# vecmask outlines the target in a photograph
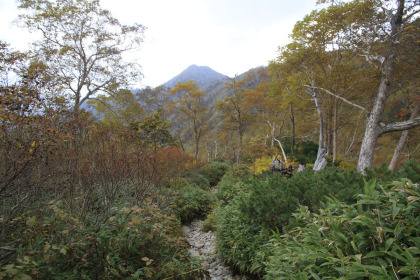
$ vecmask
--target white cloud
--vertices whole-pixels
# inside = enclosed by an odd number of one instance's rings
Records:
[[[146,26],[145,40],[138,56],[143,69],[144,79],[142,85],[156,86],[165,82],[182,71],[191,64],[204,65],[229,76],[242,73],[251,68],[263,65],[276,58],[278,46],[286,44],[295,22],[315,8],[316,0],[301,0],[297,1],[281,0],[144,0],[101,0],[102,6],[107,9],[124,24],[140,23]],[[2,27],[0,34],[0,38],[9,42],[16,48],[24,48],[27,44],[27,36],[25,32],[16,28],[11,28],[10,23],[17,15],[16,4],[9,0],[0,0],[0,23]]]

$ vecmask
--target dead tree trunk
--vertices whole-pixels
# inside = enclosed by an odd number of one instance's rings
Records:
[[[293,104],[290,104],[290,118],[292,125],[292,129],[291,146],[291,152],[292,156],[294,156],[295,142],[295,122],[293,108]]]
[[[324,126],[323,123],[323,119],[321,110],[319,106],[317,95],[317,91],[315,83],[313,76],[313,71],[312,73],[312,89],[307,89],[306,92],[313,97],[315,104],[316,109],[319,117],[319,145],[318,149],[317,158],[314,164],[313,169],[314,171],[318,171],[323,169],[325,168],[327,164],[326,157],[327,152],[324,146],[323,130]]]
[[[401,135],[399,142],[395,148],[393,157],[390,163],[389,168],[390,170],[395,171],[404,145],[406,143],[408,135],[408,130],[404,130]],[[418,113],[420,108],[420,100],[419,102],[418,100],[416,105],[411,113],[410,120],[414,120],[414,119]]]
[[[333,166],[337,160],[338,154],[337,155],[338,151],[338,110],[337,105],[338,101],[339,100],[335,99],[334,106],[334,114],[333,133]]]
[[[279,126],[279,131],[277,138],[276,135],[276,129],[278,126],[277,126],[275,121],[274,120],[272,124],[269,120],[266,120],[267,124],[269,125],[271,134],[271,138],[272,146],[274,146],[274,142],[277,142],[282,152],[283,157],[285,161],[286,165],[288,165],[288,161],[282,144],[278,136],[280,135],[284,125],[284,121],[283,121],[281,126]]]

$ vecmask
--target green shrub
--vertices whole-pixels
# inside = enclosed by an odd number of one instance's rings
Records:
[[[405,162],[401,168],[401,169],[396,172],[397,178],[405,178],[409,179],[414,183],[420,183],[420,164],[414,161],[409,161]]]
[[[334,196],[348,202],[354,201],[355,194],[359,193],[363,185],[362,177],[358,173],[351,171],[346,171],[335,168],[328,168],[317,172],[307,170],[289,179],[277,175],[267,174],[246,181],[246,188],[249,190],[250,194],[240,200],[238,206],[243,215],[246,215],[255,224],[263,224],[269,229],[282,231],[284,226],[288,224],[292,213],[301,205],[307,206],[312,210],[316,210],[325,199],[326,196]]]
[[[216,227],[217,213],[216,215],[215,209],[217,209],[216,207],[211,213],[207,215],[206,219],[203,223],[202,229],[204,232],[215,231]]]
[[[235,165],[234,168],[230,169],[223,177],[217,186],[218,191],[217,192],[217,197],[221,202],[223,206],[232,199],[240,194],[243,190],[244,184],[241,183],[244,179],[250,177],[250,172],[248,168],[244,166],[240,165]]]
[[[221,200],[218,212],[217,232],[218,236],[218,249],[222,256],[232,265],[238,268],[244,273],[251,273],[255,277],[263,275],[267,258],[272,254],[273,244],[262,244],[270,238],[272,231],[279,235],[292,230],[297,226],[305,226],[304,220],[292,215],[298,208],[304,206],[310,211],[316,213],[322,212],[322,204],[331,199],[338,199],[346,203],[351,204],[357,202],[357,197],[363,190],[366,179],[377,177],[380,182],[402,177],[406,173],[411,178],[418,176],[419,164],[409,163],[399,171],[394,173],[382,167],[373,170],[365,177],[353,170],[344,170],[332,167],[316,172],[307,170],[289,179],[285,179],[277,174],[268,173],[257,176],[241,179],[234,176],[234,170],[227,172],[218,186],[217,197]]]
[[[420,183],[420,164],[414,161],[406,161],[398,171],[394,172],[388,169],[388,164],[384,163],[379,167],[375,167],[371,169],[366,170],[365,180],[375,180],[379,183],[385,183],[402,178],[406,178],[410,180],[415,183]]]
[[[265,268],[263,262],[268,254],[262,250],[268,249],[262,246],[270,240],[271,232],[261,225],[251,223],[239,210],[234,200],[228,205],[219,209],[217,217],[218,217],[216,225],[217,231],[217,248],[218,252],[228,264],[243,273],[251,275],[251,279],[258,279]]]
[[[221,202],[224,205],[239,194],[242,190],[242,188],[241,179],[226,174],[218,185],[217,188],[217,192],[216,196]]]
[[[205,176],[202,175],[196,172],[190,172],[187,179],[188,181],[191,185],[194,185],[204,190],[210,190],[210,183]]]
[[[214,195],[210,191],[206,191],[202,189],[195,186],[188,186],[179,190],[179,197],[176,206],[175,211],[177,215],[183,224],[188,224],[193,220],[204,216],[209,213],[212,209],[215,201]]]
[[[384,162],[381,166],[372,168],[373,169],[368,169],[365,171],[366,175],[364,176],[367,181],[371,180],[375,180],[378,182],[383,182],[383,183],[392,181],[398,177],[398,174],[388,169],[388,166]]]
[[[12,222],[19,223],[18,231],[13,234],[18,236],[18,241],[11,245],[17,250],[15,255],[5,263],[3,257],[0,272],[0,278],[12,279],[158,279],[173,277],[180,279],[196,279],[202,274],[199,261],[191,257],[187,250],[187,245],[177,232],[180,226],[179,221],[176,217],[163,214],[158,207],[150,202],[146,205],[127,207],[123,205],[115,205],[109,212],[109,217],[98,224],[97,215],[89,215],[82,221],[68,212],[61,201],[52,201],[48,206],[40,209],[39,215],[29,213]]]
[[[220,202],[218,207],[215,212],[217,217],[216,221],[217,243],[218,252],[228,264],[242,273],[249,274],[252,279],[259,279],[264,268],[263,260],[266,259],[267,254],[262,246],[269,240],[271,233],[269,229],[265,228],[261,224],[256,224],[240,211],[239,206],[239,201],[248,197],[249,193],[248,185],[244,182],[249,178],[250,173],[248,168],[242,165],[236,165],[224,175],[218,186],[217,196]]]
[[[181,189],[183,188],[191,185],[191,182],[186,178],[174,177],[176,178],[172,178],[167,181],[165,186],[168,188]]]
[[[358,196],[356,203],[348,205],[336,199],[330,199],[326,207],[317,213],[311,213],[307,207],[302,207],[293,215],[305,225],[282,236],[278,235],[269,243],[273,249],[273,255],[267,264],[265,279],[420,279],[419,256],[420,236],[420,190],[419,186],[403,179],[383,187],[374,182],[366,183],[364,187],[364,194]]]
[[[305,165],[314,163],[317,157],[318,148],[318,144],[317,144],[312,141],[302,141],[295,144],[294,154],[294,158],[301,164]],[[290,139],[286,139],[284,142],[284,148],[287,155],[291,155],[291,143]]]
[[[315,173],[310,169],[287,180],[277,174],[268,173],[252,178],[247,178],[240,181],[228,172],[219,184],[217,196],[221,199],[220,208],[218,212],[217,232],[218,240],[218,251],[230,264],[237,268],[243,273],[248,273],[257,278],[264,274],[265,262],[271,253],[271,246],[263,246],[270,239],[272,232],[281,232],[290,225],[297,225],[299,221],[290,220],[292,213],[301,205],[305,205],[315,210],[319,208],[322,201],[326,201],[325,196],[338,197],[350,202],[355,201],[355,196],[363,187],[363,178],[357,173],[334,168],[330,168]]]
[[[230,167],[228,163],[224,162],[221,162],[215,161],[206,165],[200,169],[198,173],[206,178],[210,184],[210,186],[216,186]]]

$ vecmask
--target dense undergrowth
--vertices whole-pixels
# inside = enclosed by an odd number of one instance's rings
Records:
[[[21,213],[5,221],[6,216],[2,217],[2,236],[0,255],[0,279],[196,279],[201,277],[204,272],[198,259],[192,257],[188,252],[189,245],[181,235],[181,224],[203,216],[210,212],[215,202],[214,196],[210,191],[210,186],[217,184],[229,166],[224,163],[215,162],[198,168],[190,168],[188,172],[180,172],[169,177],[160,179],[161,185],[117,181],[102,185],[97,183],[90,191],[88,198],[80,188],[74,189],[72,204],[65,192],[54,196],[47,192],[35,202],[28,203]],[[179,161],[181,168],[190,162],[188,160]]]
[[[302,206],[292,215],[303,224],[284,235],[276,234],[266,246],[272,248],[272,255],[267,263],[265,279],[405,279],[420,279],[419,259],[420,255],[419,245],[420,223],[420,186],[404,179],[387,184],[383,185],[374,182],[366,183],[363,194],[358,195],[356,203],[346,204],[337,199],[330,199],[319,212],[311,213],[307,207]]]
[[[109,218],[101,223],[97,221],[98,216],[91,213],[82,219],[70,214],[63,205],[61,200],[51,202],[37,213],[28,213],[13,222],[18,226],[12,237],[19,237],[16,255],[13,260],[3,267],[2,276],[6,279],[29,279],[28,276],[38,279],[137,279],[141,278],[162,279],[187,272],[191,272],[188,277],[200,275],[200,263],[188,255],[186,243],[177,232],[180,223],[175,216],[163,213],[159,207],[150,201],[143,205],[130,206],[123,203],[116,203],[109,211]]]
[[[81,114],[76,118],[66,111],[52,110],[47,118],[24,111],[2,114],[6,121],[0,131],[0,154],[3,160],[0,166],[0,242],[0,279],[198,279],[205,273],[198,260],[188,253],[188,245],[181,235],[181,225],[208,215],[204,226],[208,230],[217,229],[218,252],[226,261],[240,272],[257,278],[281,279],[287,269],[277,263],[280,258],[286,258],[288,247],[303,244],[304,249],[296,250],[296,258],[284,260],[284,267],[291,259],[290,269],[302,278],[335,277],[349,278],[363,271],[369,275],[388,277],[416,277],[418,272],[418,242],[417,221],[409,217],[418,217],[418,187],[402,181],[393,185],[408,184],[405,201],[394,187],[387,187],[391,181],[406,178],[417,184],[420,180],[419,164],[407,162],[400,171],[393,173],[383,167],[370,171],[364,177],[354,171],[331,168],[315,173],[310,169],[289,179],[268,172],[260,175],[251,175],[248,166],[217,162],[198,166],[192,157],[185,155],[165,133],[159,133],[167,127],[156,117],[146,124],[154,129],[146,130],[144,123],[127,127],[97,122],[88,115]],[[306,244],[307,240],[296,239],[296,227],[300,227],[302,236],[309,238],[316,230],[307,220],[316,221],[320,224],[344,215],[347,208],[353,213],[366,213],[370,223],[366,228],[348,224],[336,236],[343,235],[352,247],[342,247],[338,257],[329,250],[320,260],[314,252],[324,250],[315,246],[323,240]],[[375,179],[374,192],[379,192],[377,212],[367,209],[358,196]],[[333,198],[337,212],[322,210],[323,205],[333,205],[328,197]],[[310,255],[316,266],[311,268],[301,256]],[[358,231],[365,232],[365,242],[354,239]],[[393,222],[388,228],[378,224],[376,220]],[[218,191],[216,195],[211,192],[211,187],[217,185]],[[19,123],[20,130],[12,129]],[[383,268],[384,262],[392,268]],[[318,265],[331,271],[319,269]],[[395,195],[396,199],[385,199]],[[322,234],[331,233],[323,229]]]
[[[195,164],[193,158],[186,155],[164,134],[165,124],[154,118],[148,124],[153,130],[138,129],[140,125],[125,127],[97,122],[88,114],[81,113],[77,118],[67,111],[55,108],[41,116],[25,111],[2,111],[3,122],[0,131],[0,154],[2,161],[0,168],[0,247],[0,279],[198,279],[204,272],[199,261],[188,253],[189,246],[181,235],[181,223],[208,213],[215,201],[210,189],[226,171],[227,166],[222,163],[215,163],[205,166]],[[12,129],[19,124],[19,130]]]
[[[331,168],[314,173],[311,169],[288,179],[270,173],[254,176],[242,172],[242,180],[233,175],[235,171],[228,172],[219,184],[218,197],[222,200],[216,210],[217,216],[218,251],[228,263],[242,273],[249,274],[254,279],[262,278],[271,279],[322,279],[326,277],[349,279],[355,279],[355,275],[361,276],[362,271],[369,279],[376,279],[380,276],[398,279],[408,275],[414,277],[419,270],[418,231],[420,205],[419,200],[418,185],[407,183],[402,178],[407,178],[416,183],[420,182],[420,166],[413,162],[407,162],[399,172],[391,172],[383,166],[367,172],[365,177],[354,171]],[[324,230],[318,231],[334,215],[346,213],[350,208],[368,217],[370,225],[364,228],[362,222],[354,220],[357,215],[346,217],[349,222],[350,228],[343,226],[328,239],[328,245],[322,236]],[[368,201],[360,194],[366,193],[366,188],[376,195]],[[387,252],[371,253],[386,245],[387,238],[391,238],[386,247]],[[336,250],[328,256],[321,255],[324,250]],[[299,249],[289,248],[290,244],[297,247],[303,246]],[[391,199],[394,194],[391,189],[399,194]],[[346,248],[340,248],[339,244],[345,244]],[[388,227],[383,225],[388,222],[392,224]],[[401,231],[407,236],[402,239]],[[314,257],[306,259],[306,254]],[[394,269],[397,276],[391,275]],[[344,219],[342,216],[333,219]],[[389,183],[397,179],[395,184]],[[401,230],[396,235],[392,233]],[[355,250],[348,249],[356,246]],[[325,217],[327,211],[329,216]]]
[[[210,191],[210,186],[216,186],[230,166],[228,164],[220,162],[213,162],[207,165],[206,165],[198,170],[189,173],[188,178],[179,180],[176,184],[178,185],[179,198],[176,205],[176,212],[182,223],[186,224],[190,223],[193,219],[201,218],[210,213],[216,202],[216,198]]]

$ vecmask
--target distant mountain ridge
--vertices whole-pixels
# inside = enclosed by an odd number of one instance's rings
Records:
[[[176,76],[167,82],[162,85],[172,88],[179,82],[186,82],[191,80],[197,83],[201,86],[207,84],[220,80],[224,80],[229,77],[216,71],[207,66],[198,66],[193,64]]]

